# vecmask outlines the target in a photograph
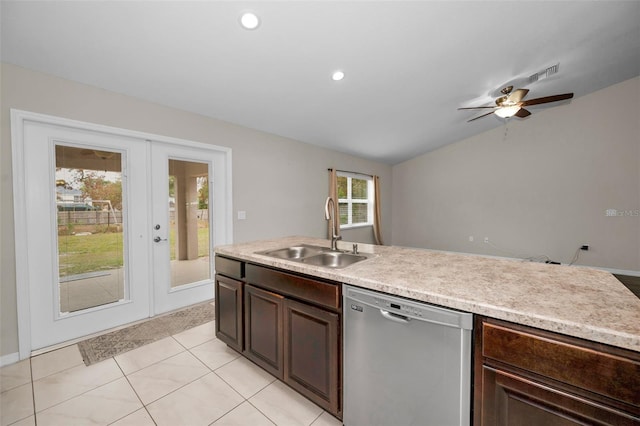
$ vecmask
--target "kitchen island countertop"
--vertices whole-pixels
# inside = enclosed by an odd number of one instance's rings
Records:
[[[640,352],[640,299],[608,272],[592,268],[549,264],[401,247],[359,244],[359,252],[374,254],[371,258],[342,269],[331,269],[262,255],[255,252],[306,244],[329,247],[329,241],[325,239],[293,236],[282,238],[215,247],[216,254],[370,289],[442,306],[513,322],[609,345]],[[353,243],[338,241],[338,249],[350,250]]]

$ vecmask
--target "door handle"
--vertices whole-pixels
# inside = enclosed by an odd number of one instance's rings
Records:
[[[409,322],[411,318],[405,316],[380,309],[380,313],[381,313],[383,317],[389,320],[402,323],[407,323]]]
[[[154,238],[154,242],[159,243],[157,242],[163,241],[167,241],[166,237],[165,239],[163,239],[159,236],[157,236]]]

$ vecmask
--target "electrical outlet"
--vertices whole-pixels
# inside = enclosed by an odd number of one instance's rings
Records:
[[[469,242],[473,242],[474,240],[474,236],[469,236],[468,239]]]
[[[484,237],[484,243],[488,244],[489,242],[489,237]]]

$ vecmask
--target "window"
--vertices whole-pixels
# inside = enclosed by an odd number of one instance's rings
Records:
[[[373,180],[371,176],[362,175],[343,172],[337,172],[337,189],[339,209],[340,225],[341,229],[362,226],[369,226],[373,225],[374,193],[373,186]]]

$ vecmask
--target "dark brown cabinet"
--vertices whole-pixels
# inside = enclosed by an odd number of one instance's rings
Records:
[[[245,356],[278,378],[283,380],[283,330],[282,321],[284,302],[284,297],[280,295],[246,284],[244,300],[245,324]]]
[[[286,300],[284,312],[284,381],[297,391],[313,400],[327,411],[334,413],[339,412],[339,358],[340,322],[339,315],[335,313],[291,300]]]
[[[237,351],[242,352],[244,346],[243,305],[243,293],[244,283],[241,281],[244,276],[244,263],[233,259],[229,259],[216,256],[215,261],[216,270],[215,283],[215,323],[216,337]]]
[[[246,264],[245,307],[245,356],[250,359],[335,416],[341,417],[342,386],[341,365],[341,285],[252,264]]]
[[[221,275],[217,274],[215,278],[215,317],[216,337],[234,349],[240,352],[243,350],[243,319],[242,315],[243,309],[243,282],[228,278]]]
[[[216,255],[216,336],[273,375],[335,416],[341,418],[342,414],[341,297],[341,284],[243,262]]]
[[[640,354],[587,341],[488,318],[477,317],[475,329],[474,425],[640,425]]]

